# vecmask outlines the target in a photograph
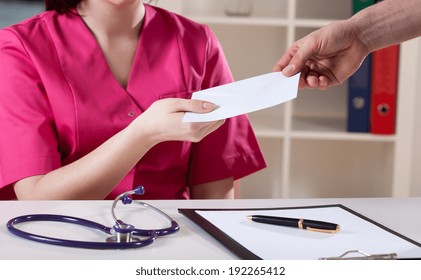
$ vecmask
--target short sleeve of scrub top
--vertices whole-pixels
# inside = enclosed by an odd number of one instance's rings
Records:
[[[0,30],[0,59],[1,63],[0,70],[0,129],[2,133],[0,144],[0,180],[1,186],[6,186],[20,179],[30,176],[46,173],[61,166],[60,154],[58,150],[57,136],[54,126],[54,118],[48,101],[48,97],[44,92],[42,82],[18,36],[10,30]],[[13,198],[14,194],[13,190],[9,186],[0,190],[0,197]]]
[[[190,98],[192,92],[230,82],[232,77],[219,42],[209,28],[159,8],[146,5],[146,13],[127,88],[122,88],[115,79],[95,39],[75,10],[62,15],[51,11],[42,13],[19,24],[0,30],[0,102],[0,126],[2,133],[0,140],[0,199],[11,199],[15,197],[11,187],[13,183],[27,177],[45,174],[80,159],[127,126],[156,100],[169,97]],[[113,199],[120,193],[142,184],[147,192],[141,199],[187,199],[189,186],[218,180],[230,177],[237,179],[264,168],[266,165],[246,115],[228,119],[222,127],[198,143],[168,141],[154,146],[108,195],[107,199]]]

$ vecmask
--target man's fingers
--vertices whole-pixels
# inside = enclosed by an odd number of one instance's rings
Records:
[[[306,84],[311,88],[318,88],[319,86],[319,76],[317,72],[311,71],[310,71],[307,76],[306,79]]]
[[[296,51],[291,47],[279,60],[275,65],[273,68],[273,70],[274,72],[283,71],[284,68],[288,65]]]
[[[282,73],[286,76],[291,76],[299,72],[304,68],[306,63],[313,55],[313,49],[314,49],[311,44],[311,40],[307,40],[299,47],[297,51],[292,57],[289,63],[282,71]]]

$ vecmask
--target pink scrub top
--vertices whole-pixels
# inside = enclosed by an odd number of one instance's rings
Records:
[[[121,87],[114,77],[98,44],[76,10],[60,15],[53,11],[43,12],[16,25],[0,30],[0,199],[15,199],[11,185],[15,182],[30,176],[45,174],[81,158],[127,126],[154,102],[160,99],[174,97],[190,99],[192,92],[231,82],[232,77],[219,42],[209,28],[159,8],[146,5],[146,13],[127,88]],[[163,142],[153,147],[108,195],[107,199],[113,199],[120,193],[141,185],[146,188],[142,199],[188,199],[188,186],[210,182],[230,177],[237,179],[261,169],[266,165],[247,117],[244,115],[228,119],[222,127],[198,143],[175,141]]]

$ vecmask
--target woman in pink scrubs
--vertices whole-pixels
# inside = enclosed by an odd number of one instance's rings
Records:
[[[206,102],[190,100],[191,92],[231,82],[232,78],[219,43],[209,28],[159,8],[144,4],[139,0],[46,0],[47,11],[0,31],[0,191],[0,199],[113,199],[120,193],[141,185],[145,187],[144,199],[233,198],[233,181],[265,167],[265,163],[248,120],[245,115],[222,121],[203,123],[183,123],[181,119],[186,111],[205,113],[213,110],[215,105]]]

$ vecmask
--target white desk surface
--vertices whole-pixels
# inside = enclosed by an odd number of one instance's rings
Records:
[[[143,248],[124,250],[97,250],[70,248],[45,244],[22,239],[9,233],[6,227],[7,221],[17,216],[29,214],[59,214],[78,217],[95,221],[108,226],[113,226],[113,221],[110,211],[111,201],[0,201],[0,259],[7,260],[36,259],[47,260],[51,259],[62,260],[122,260],[126,259],[133,260],[141,259],[156,260],[209,260],[238,259],[237,257],[206,232],[178,212],[178,208],[253,208],[276,207],[305,206],[331,204],[342,204],[377,222],[414,240],[421,243],[421,222],[419,218],[421,211],[421,197],[417,198],[358,198],[336,199],[294,199],[218,200],[195,200],[145,201],[164,211],[180,224],[180,229],[178,233],[166,237],[158,238],[154,244]],[[77,233],[89,241],[100,241],[108,236],[99,232],[61,223],[38,222],[38,225],[30,223],[19,225],[20,229],[45,234],[47,228],[54,237],[78,238]],[[127,223],[126,218],[130,219],[134,209],[122,205],[117,215]]]

